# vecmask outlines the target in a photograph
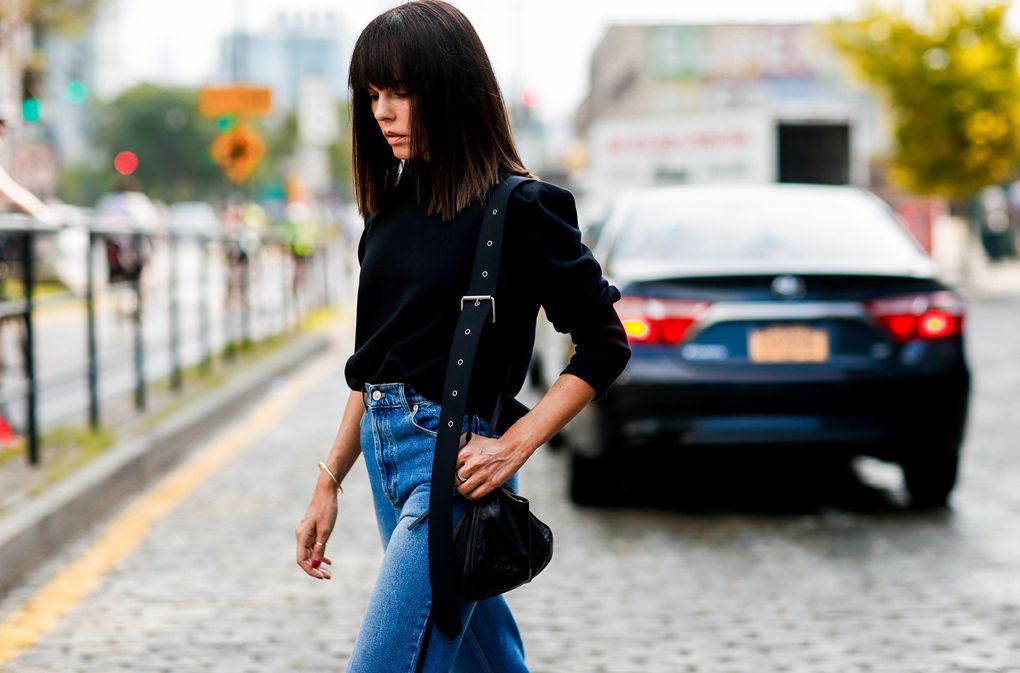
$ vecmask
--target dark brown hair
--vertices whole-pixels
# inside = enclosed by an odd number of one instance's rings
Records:
[[[378,212],[399,178],[412,180],[421,195],[421,180],[428,180],[432,191],[428,212],[449,220],[471,203],[483,203],[490,189],[508,174],[529,175],[516,150],[505,105],[488,56],[474,28],[460,10],[441,0],[411,0],[378,16],[362,32],[355,45],[349,73],[352,107],[354,184],[358,205],[362,215]],[[368,87],[403,89],[410,95],[411,153],[403,168],[386,141],[371,110]],[[426,151],[428,171],[418,170]]]

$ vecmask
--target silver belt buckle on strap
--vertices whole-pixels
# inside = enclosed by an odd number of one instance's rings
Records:
[[[495,298],[491,295],[470,295],[461,297],[461,311],[463,311],[464,303],[465,300],[474,300],[476,306],[479,305],[482,300],[489,300],[492,304],[492,323],[495,323]]]

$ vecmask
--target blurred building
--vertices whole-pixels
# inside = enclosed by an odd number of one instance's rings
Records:
[[[322,82],[332,97],[337,100],[346,97],[347,76],[342,24],[335,13],[327,11],[279,13],[268,30],[261,32],[235,32],[224,37],[221,42],[220,57],[217,75],[221,81],[243,81],[255,83],[271,88],[274,96],[274,111],[278,113],[294,108],[300,99],[302,80],[310,79]]]
[[[591,58],[591,89],[576,113],[576,125],[587,143],[587,186],[605,192],[622,186],[682,182],[807,182],[867,184],[869,156],[885,144],[877,104],[865,91],[854,86],[828,42],[825,25],[725,25],[680,25],[614,26],[608,29]]]
[[[94,17],[80,34],[58,33],[46,36],[43,45],[46,67],[44,82],[45,87],[40,120],[46,128],[60,164],[64,165],[88,160],[93,150],[89,143],[92,116],[88,108],[89,100],[114,98],[130,81],[124,56],[125,39],[128,29],[126,21],[126,0],[104,0],[99,6]]]

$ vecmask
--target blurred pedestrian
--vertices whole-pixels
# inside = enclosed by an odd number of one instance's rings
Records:
[[[980,240],[989,259],[994,262],[1002,259],[1015,257],[1017,251],[1014,247],[1014,238],[1010,213],[1010,205],[1007,189],[1002,186],[996,185],[987,187],[981,191],[978,197],[979,211],[979,222]]]
[[[225,249],[228,268],[224,310],[230,311],[232,306],[236,305],[240,313],[247,313],[250,309],[250,295],[251,267],[261,247],[262,240],[267,224],[266,214],[260,205],[252,201],[242,201],[238,200],[228,203],[223,215],[225,240]]]
[[[127,292],[118,292],[117,310],[120,315],[126,317],[141,309],[143,272],[152,254],[151,236],[160,228],[161,216],[153,203],[141,189],[138,180],[131,176],[123,176],[117,179],[114,191],[101,197],[95,207],[103,229],[107,255],[108,278],[111,288],[128,286]]]
[[[503,596],[456,604],[458,611],[435,610],[429,576],[429,508],[432,463],[450,346],[473,264],[486,200],[492,188],[509,175],[529,175],[515,148],[506,110],[487,53],[470,23],[457,8],[437,0],[415,0],[395,7],[369,23],[355,44],[349,78],[352,95],[354,177],[359,207],[367,222],[359,244],[360,275],[354,352],[346,364],[345,377],[352,392],[305,514],[296,530],[298,564],[310,577],[330,578],[325,547],[337,520],[339,485],[363,452],[385,552],[381,571],[347,667],[348,672],[526,671],[520,634]],[[498,318],[483,330],[468,390],[454,485],[449,488],[455,522],[467,499],[475,500],[510,481],[531,454],[593,399],[600,399],[631,357],[626,334],[613,306],[621,294],[603,278],[600,266],[581,242],[572,195],[535,179],[516,188],[508,205],[497,290]],[[570,334],[577,345],[573,358],[542,400],[530,412],[512,398],[525,382],[540,304],[558,330]],[[503,404],[497,421],[494,417],[497,400]]]
[[[299,316],[304,312],[304,285],[307,263],[316,250],[318,234],[318,226],[310,199],[304,187],[294,178],[288,180],[287,202],[283,212],[282,228],[284,233],[286,246],[292,262],[292,279],[291,288],[292,300]]]
[[[23,213],[42,225],[55,227],[60,221],[58,213],[10,176],[0,164],[0,203],[3,210]],[[0,231],[0,301],[10,299],[9,279],[13,268],[22,263],[21,239],[23,235],[16,232]],[[19,309],[1,307],[0,312],[0,384],[2,382],[7,364],[4,356],[3,337],[13,330],[23,357],[27,357],[27,341],[24,323],[25,317]],[[19,439],[10,426],[5,402],[0,395],[0,446],[17,444]],[[7,141],[7,121],[5,115],[0,117],[0,146]]]

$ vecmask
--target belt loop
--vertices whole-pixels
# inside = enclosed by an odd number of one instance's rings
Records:
[[[363,400],[363,405],[366,411],[368,410],[367,395],[367,391],[366,392],[363,387],[362,391],[361,389],[362,402]]]

